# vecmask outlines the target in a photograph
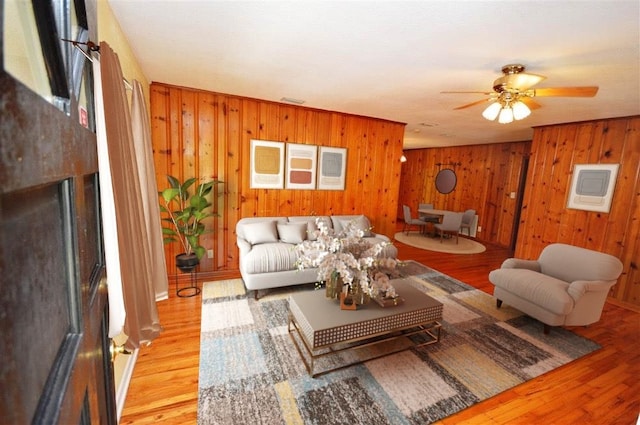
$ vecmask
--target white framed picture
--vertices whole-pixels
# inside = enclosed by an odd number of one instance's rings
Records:
[[[250,166],[250,188],[278,189],[282,189],[284,185],[284,142],[279,142],[259,140],[251,139]]]
[[[576,164],[574,168],[571,185],[567,202],[567,208],[609,213],[615,186],[619,164]]]
[[[346,156],[347,152],[346,148],[320,147],[319,150],[318,173],[318,189],[333,190],[345,190],[346,165]]]
[[[286,148],[286,178],[285,189],[315,189],[316,185],[317,155],[317,147],[313,145],[305,145],[301,144],[287,143]]]

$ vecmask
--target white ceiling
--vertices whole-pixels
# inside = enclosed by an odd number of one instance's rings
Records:
[[[108,0],[146,76],[153,81],[279,102],[284,97],[305,100],[304,106],[380,118],[406,123],[404,147],[409,148],[462,145],[529,140],[534,126],[640,114],[640,1],[293,1],[216,1]],[[535,98],[543,106],[526,119],[505,125],[482,118],[483,104],[462,110],[452,108],[483,98],[473,94],[441,94],[441,91],[490,91],[504,64],[523,63],[529,72],[548,77],[535,87],[600,86],[595,98]]]

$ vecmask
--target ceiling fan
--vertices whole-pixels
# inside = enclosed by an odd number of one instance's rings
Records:
[[[492,121],[498,118],[499,122],[504,124],[525,118],[531,113],[531,109],[536,109],[542,106],[531,98],[538,97],[594,97],[598,90],[598,86],[570,87],[531,88],[547,78],[544,76],[525,72],[525,66],[520,64],[510,64],[502,67],[503,76],[496,79],[493,84],[493,92],[479,91],[444,91],[440,93],[476,93],[485,95],[490,97],[454,108],[456,110],[468,108],[486,102],[491,102],[482,115],[487,119]]]

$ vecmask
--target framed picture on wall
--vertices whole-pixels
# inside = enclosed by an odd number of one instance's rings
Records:
[[[319,150],[318,175],[318,189],[331,190],[345,190],[346,158],[347,151],[346,148],[320,147]]]
[[[616,181],[619,164],[579,164],[574,166],[572,181],[567,202],[567,208],[609,213]]]
[[[271,189],[282,189],[284,185],[284,147],[286,143],[251,139],[250,166],[250,188],[254,189],[258,188]]]
[[[287,143],[286,148],[286,179],[285,188],[290,189],[315,189],[316,185],[317,155],[317,146],[309,145]]]

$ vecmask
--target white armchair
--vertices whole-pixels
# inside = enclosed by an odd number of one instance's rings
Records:
[[[490,272],[489,280],[495,286],[494,295],[499,309],[504,302],[545,324],[543,332],[548,333],[551,326],[568,326],[587,325],[597,322],[600,318],[609,289],[615,284],[623,269],[623,265],[619,259],[611,255],[570,245],[555,243],[544,248],[537,260],[527,260],[512,258],[504,261],[501,268]]]

